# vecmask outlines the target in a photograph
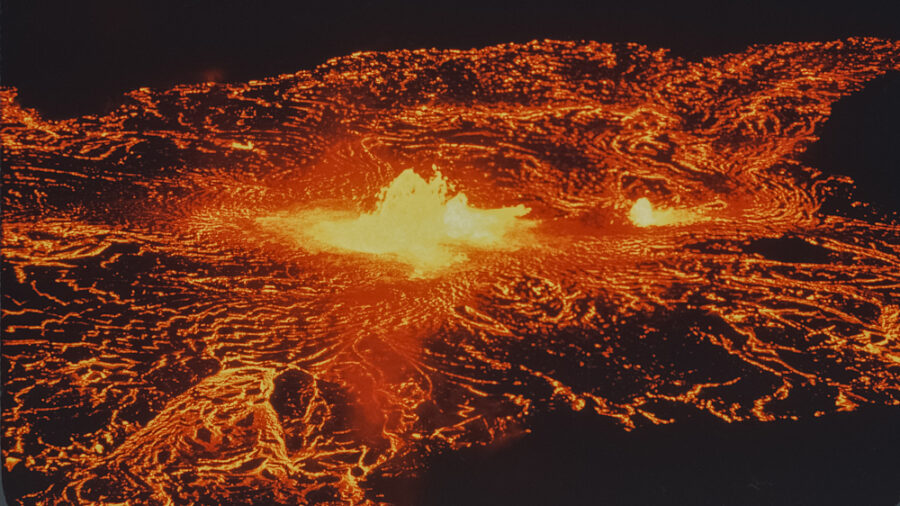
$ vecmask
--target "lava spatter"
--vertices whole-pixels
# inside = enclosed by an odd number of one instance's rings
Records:
[[[29,483],[17,501],[24,504],[173,503],[367,503],[380,497],[373,476],[413,476],[429,453],[485,443],[528,428],[529,416],[544,409],[590,410],[618,421],[625,431],[644,424],[685,423],[698,411],[732,422],[812,417],[869,404],[900,405],[900,248],[899,224],[835,213],[847,181],[826,177],[797,160],[836,100],[900,65],[900,43],[873,39],[850,39],[824,43],[784,43],[692,63],[643,46],[545,41],[461,51],[428,50],[360,53],[328,61],[315,69],[243,84],[206,84],[130,92],[110,114],[52,122],[17,104],[15,89],[3,88],[3,478]]]
[[[324,247],[347,252],[357,252],[394,258],[413,267],[415,277],[437,274],[441,269],[466,260],[464,250],[474,248],[480,249],[509,250],[516,246],[512,233],[524,231],[533,224],[520,218],[530,210],[521,205],[496,209],[480,209],[471,207],[464,192],[449,197],[447,184],[438,171],[433,179],[427,181],[408,168],[379,193],[378,203],[373,211],[362,214],[319,210],[260,218],[259,223],[296,238],[300,246],[314,250]]]

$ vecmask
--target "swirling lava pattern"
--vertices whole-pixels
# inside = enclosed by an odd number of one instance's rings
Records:
[[[527,430],[530,416],[548,409],[590,410],[618,420],[625,431],[646,424],[687,423],[702,412],[732,422],[813,417],[866,404],[900,405],[900,227],[890,216],[859,213],[847,179],[825,176],[799,161],[835,101],[885,72],[900,70],[900,42],[850,38],[830,43],[787,43],[691,62],[643,46],[545,41],[468,50],[426,50],[352,54],[311,70],[243,84],[206,84],[130,92],[109,114],[52,122],[17,104],[15,89],[3,89],[3,461],[7,478],[35,484],[17,499],[23,504],[364,503],[385,501],[379,480],[416,475],[428,454],[489,442]],[[433,164],[477,208],[528,207],[531,239],[518,249],[469,251],[465,260],[424,278],[391,257],[309,248],[269,221],[319,208],[368,213],[379,192],[407,168],[429,177]]]

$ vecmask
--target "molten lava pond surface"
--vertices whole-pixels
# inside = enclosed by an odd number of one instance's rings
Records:
[[[20,504],[395,504],[391,483],[420,478],[443,456],[514,441],[546,413],[575,413],[604,420],[622,434],[713,419],[728,425],[774,425],[900,405],[900,221],[853,198],[851,178],[825,174],[801,160],[837,101],[885,73],[900,70],[900,43],[867,37],[837,41],[754,46],[737,53],[691,61],[640,45],[544,41],[467,50],[409,50],[355,53],[308,70],[251,82],[134,89],[106,113],[56,121],[20,105],[14,88],[3,88],[2,463],[10,501]]]

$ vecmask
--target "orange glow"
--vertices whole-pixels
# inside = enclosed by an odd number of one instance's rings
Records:
[[[511,249],[517,247],[510,236],[529,227],[533,223],[519,219],[530,211],[522,205],[493,209],[480,209],[470,206],[464,192],[449,197],[448,183],[436,168],[434,177],[428,182],[409,168],[381,190],[375,210],[355,217],[339,218],[319,210],[280,220],[295,223],[294,232],[305,241],[311,239],[325,246],[347,251],[365,253],[393,258],[413,267],[418,277],[467,259],[464,252],[468,249]]]
[[[21,105],[14,89],[2,88],[2,257],[3,461],[11,480],[26,479],[36,484],[20,504],[369,504],[385,502],[379,483],[420,473],[429,455],[502,440],[528,429],[535,413],[572,409],[611,419],[625,430],[656,424],[692,423],[696,414],[734,423],[816,417],[871,406],[900,406],[899,222],[860,213],[846,178],[826,176],[800,159],[838,100],[900,64],[900,41],[851,40],[754,46],[738,53],[689,61],[638,44],[538,41],[461,51],[435,49],[354,54],[330,60],[315,69],[246,83],[202,84],[132,91],[104,115],[52,121]]]
[[[698,221],[699,217],[687,210],[683,210],[664,208],[655,208],[646,197],[642,197],[633,204],[628,215],[633,224],[639,227],[660,226],[692,223]]]
[[[234,149],[247,150],[251,150],[255,147],[254,146],[252,141],[246,143],[242,143],[237,141],[233,141],[230,146]]]

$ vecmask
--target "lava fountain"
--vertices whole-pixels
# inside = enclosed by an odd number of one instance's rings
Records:
[[[384,502],[384,483],[420,474],[430,456],[526,432],[534,417],[550,410],[582,410],[613,421],[625,431],[657,424],[691,424],[696,416],[712,416],[729,423],[806,419],[865,406],[900,405],[900,223],[853,200],[849,179],[824,175],[800,160],[837,100],[900,65],[900,42],[860,38],[829,42],[757,46],[732,54],[692,62],[646,46],[546,41],[472,49],[358,53],[329,61],[312,70],[255,81],[134,90],[108,113],[52,122],[18,103],[15,89],[0,89],[3,108],[2,412],[4,483],[17,486],[10,499],[23,504],[356,504]]]
[[[629,217],[632,223],[638,227],[661,226],[696,221],[696,219],[689,211],[672,209],[656,209],[646,197],[641,197],[634,203],[629,212]]]
[[[314,248],[316,244],[345,251],[392,257],[413,267],[415,276],[422,276],[466,259],[462,249],[469,248],[488,249],[514,249],[513,233],[525,230],[531,223],[520,218],[528,213],[529,209],[521,205],[496,209],[479,209],[470,206],[464,192],[448,197],[448,184],[435,167],[436,175],[428,182],[411,169],[405,170],[380,192],[375,210],[358,216],[315,210],[290,217],[272,218],[259,218],[261,223],[266,223],[298,236],[301,243]]]

